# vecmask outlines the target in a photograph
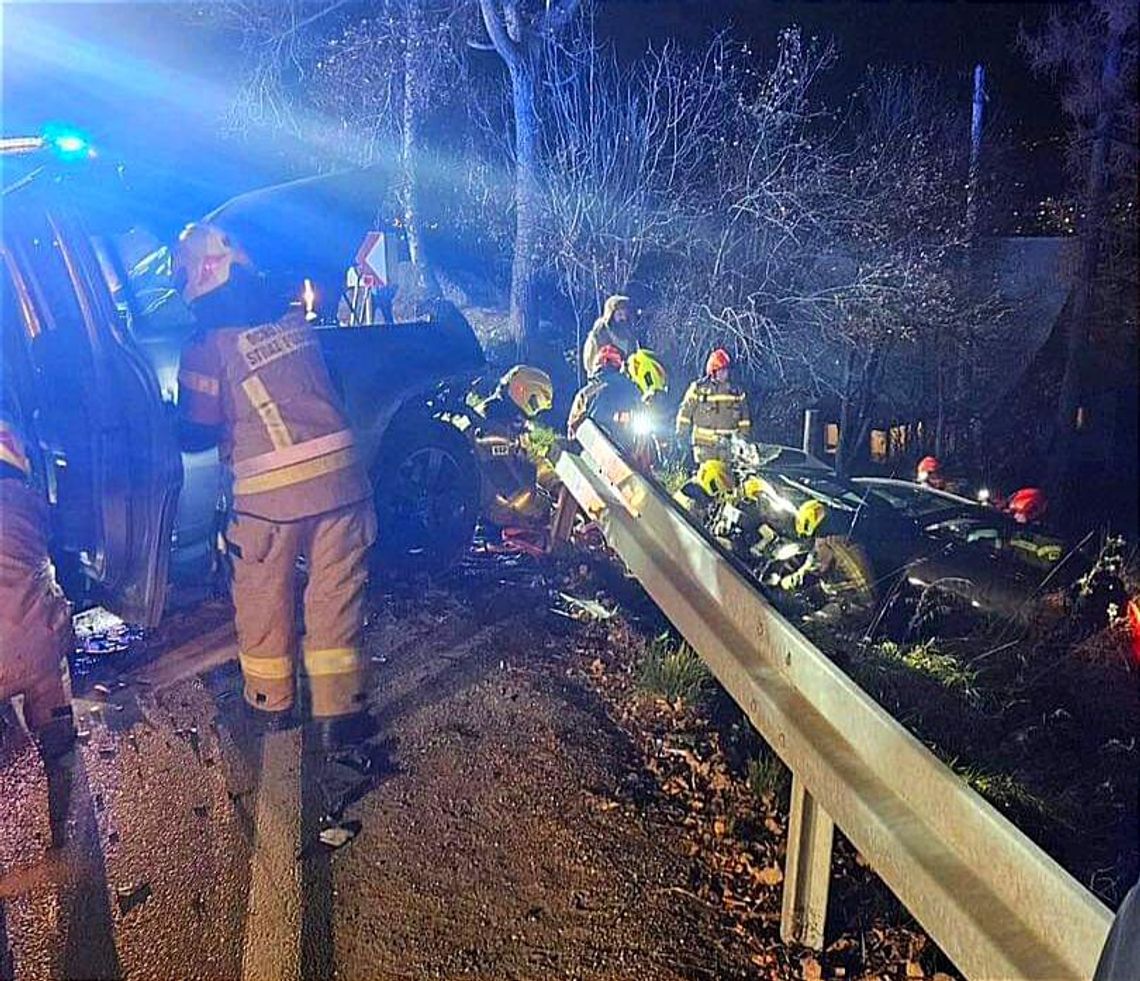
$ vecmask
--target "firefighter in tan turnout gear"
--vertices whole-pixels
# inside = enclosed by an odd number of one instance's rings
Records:
[[[698,465],[708,459],[716,458],[729,461],[729,438],[735,434],[748,438],[751,432],[751,419],[746,396],[743,390],[733,384],[729,378],[730,357],[724,349],[718,348],[709,355],[706,364],[706,374],[691,384],[683,397],[676,419],[676,433],[679,441],[690,443],[694,460]]]
[[[298,630],[294,620],[294,585],[298,558],[307,559],[308,579],[304,596],[304,640],[302,662],[308,681],[312,714],[330,748],[359,738],[365,733],[365,663],[360,649],[367,570],[366,553],[377,535],[371,488],[357,458],[353,437],[335,398],[315,333],[300,311],[279,314],[284,302],[271,296],[241,247],[216,225],[189,225],[175,249],[175,278],[200,327],[183,350],[179,376],[179,402],[183,441],[188,448],[217,441],[221,457],[233,475],[232,513],[225,537],[234,560],[233,594],[245,698],[260,723],[270,728],[288,722],[293,708]]]
[[[48,777],[48,803],[53,845],[63,844],[66,807],[65,791],[67,756],[75,737],[69,687],[62,664],[74,645],[69,607],[55,579],[47,547],[48,514],[41,495],[29,484],[31,469],[24,442],[13,421],[14,414],[0,413],[0,702],[23,694],[23,719],[41,754]]]

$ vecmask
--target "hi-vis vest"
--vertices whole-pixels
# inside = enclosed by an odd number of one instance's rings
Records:
[[[676,420],[677,435],[682,438],[691,430],[692,445],[696,447],[710,447],[735,433],[748,436],[752,426],[745,392],[728,382],[718,383],[708,378],[703,378],[692,383],[686,392],[679,408]]]
[[[276,322],[251,327],[214,329],[195,334],[183,349],[179,374],[179,408],[183,418],[198,425],[221,426],[220,456],[233,472],[233,510],[275,521],[288,521],[319,514],[363,500],[372,492],[357,459],[353,436],[337,403],[314,332],[300,314],[290,314]]]

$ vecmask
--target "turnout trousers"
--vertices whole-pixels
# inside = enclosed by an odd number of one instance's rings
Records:
[[[308,681],[312,716],[319,719],[340,717],[366,709],[366,672],[361,650],[368,549],[376,539],[377,523],[371,499],[317,515],[281,523],[245,514],[234,514],[226,534],[234,564],[233,594],[245,699],[253,708],[270,712],[285,711],[293,706],[299,630],[294,612],[297,560],[306,559],[308,575],[303,604],[304,633],[302,663]]]
[[[35,733],[56,718],[70,715],[70,696],[62,662],[74,645],[69,608],[55,578],[46,543],[47,514],[32,488],[11,479],[0,480],[0,700],[24,694],[24,718],[29,729]]]

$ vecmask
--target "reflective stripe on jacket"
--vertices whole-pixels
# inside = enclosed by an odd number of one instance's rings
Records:
[[[277,322],[250,327],[214,329],[196,334],[183,350],[179,374],[179,409],[185,421],[221,428],[220,455],[234,475],[234,511],[277,521],[288,521],[323,513],[365,499],[372,492],[357,459],[353,437],[336,401],[315,333],[300,314],[290,314]]]
[[[679,438],[689,437],[694,446],[711,446],[735,433],[749,434],[751,427],[750,411],[745,393],[730,382],[715,382],[706,377],[691,383],[683,398],[676,419],[676,432]]]

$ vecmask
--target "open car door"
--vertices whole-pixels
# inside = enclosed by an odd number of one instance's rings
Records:
[[[113,306],[103,271],[77,216],[59,204],[33,181],[5,194],[2,253],[6,311],[19,308],[19,338],[28,367],[22,402],[34,408],[25,414],[29,442],[36,445],[53,517],[53,548],[64,573],[78,571],[93,596],[129,622],[152,627],[161,617],[165,601],[173,519],[181,478],[181,463],[169,409],[163,402],[153,373],[125,329]]]

